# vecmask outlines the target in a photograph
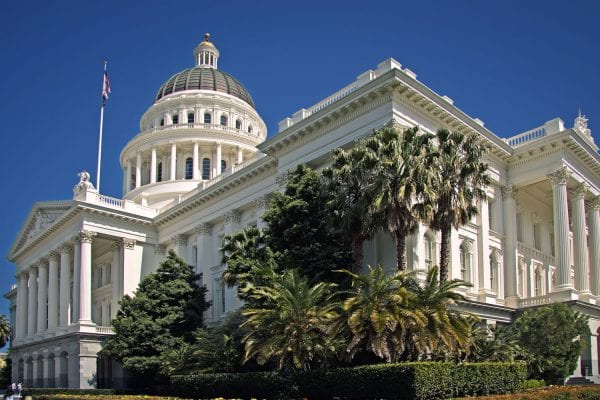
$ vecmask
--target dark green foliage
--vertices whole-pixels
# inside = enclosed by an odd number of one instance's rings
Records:
[[[330,217],[333,211],[330,207],[332,195],[328,190],[319,173],[302,164],[288,173],[284,193],[274,192],[268,209],[262,217],[268,226],[265,230],[266,243],[274,253],[279,270],[298,268],[303,276],[307,277],[313,282],[325,281],[336,282],[343,277],[331,271],[347,267],[351,262],[350,244],[340,232],[332,226]]]
[[[524,364],[516,363],[495,363],[465,364],[420,362],[416,363],[382,364],[350,368],[298,372],[286,378],[275,373],[221,374],[205,374],[182,376],[175,376],[171,378],[174,394],[184,397],[203,398],[221,397],[228,398],[265,398],[270,399],[293,398],[328,399],[333,398],[356,399],[416,399],[420,400],[441,399],[457,396],[499,393],[510,393],[518,390],[525,378],[526,373]]]
[[[577,366],[577,360],[584,346],[582,339],[586,340],[590,335],[587,318],[573,310],[563,303],[557,303],[550,305],[526,311],[516,320],[514,327],[517,340],[520,346],[525,352],[525,357],[528,364],[529,377],[537,379],[543,379],[548,383],[554,383],[571,375]]]
[[[521,386],[521,389],[525,390],[538,388],[546,386],[545,382],[543,380],[529,379],[523,382]]]
[[[5,388],[10,382],[11,384],[12,374],[12,359],[8,358],[7,358],[3,361],[5,361],[5,365],[0,369],[0,388]]]
[[[120,303],[120,309],[112,324],[115,335],[109,338],[105,344],[102,353],[114,358],[139,379],[159,379],[163,361],[162,357],[165,352],[182,348],[194,341],[194,331],[203,326],[202,315],[209,305],[205,300],[205,288],[198,286],[198,277],[184,261],[171,251],[166,259],[155,272],[143,278],[133,297],[125,296]]]
[[[0,348],[4,347],[11,337],[11,329],[9,320],[7,319],[5,315],[0,315]]]

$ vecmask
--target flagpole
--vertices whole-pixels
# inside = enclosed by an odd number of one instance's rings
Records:
[[[97,178],[96,182],[97,188],[98,193],[100,193],[100,181],[101,161],[102,145],[103,123],[104,112],[105,104],[105,100],[102,96],[102,104],[100,114],[99,140],[98,145],[97,173]],[[107,71],[107,61],[105,61],[104,65],[103,84],[102,82],[103,91],[105,86],[105,78]]]

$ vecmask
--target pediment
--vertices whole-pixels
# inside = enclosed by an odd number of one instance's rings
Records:
[[[36,203],[31,210],[9,253],[9,258],[11,258],[28,244],[33,242],[45,233],[49,232],[68,212],[74,205],[72,201],[63,201],[59,202],[46,202]]]

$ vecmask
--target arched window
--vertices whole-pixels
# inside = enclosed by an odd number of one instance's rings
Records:
[[[162,180],[163,166],[162,162],[159,162],[157,168],[157,182],[161,182]]]
[[[541,267],[537,267],[534,272],[535,292],[535,296],[542,296],[543,294],[543,273],[541,269]]]
[[[435,250],[435,235],[431,232],[426,232],[423,238],[424,239],[425,255],[425,268],[429,269],[434,265],[436,253]]]
[[[192,179],[193,177],[193,159],[189,157],[185,159],[185,179]]]
[[[178,116],[177,114],[172,116],[172,124],[178,124],[179,122],[179,114]]]
[[[251,133],[253,132],[253,128],[252,125],[249,125],[248,128],[248,132]]]
[[[221,173],[222,173],[226,170],[227,166],[227,162],[225,160],[221,160]]]
[[[499,280],[500,264],[500,260],[501,254],[498,249],[493,249],[490,255],[490,286],[491,290],[497,294],[499,293]]]
[[[206,180],[210,179],[210,175],[211,163],[209,158],[203,158],[202,163],[202,179]]]
[[[194,113],[188,113],[187,118],[187,122],[190,123],[194,123],[195,121],[195,117]]]
[[[242,124],[241,121],[242,120],[237,119],[235,123],[235,128],[237,129],[241,129]]]
[[[212,123],[212,117],[210,113],[205,113],[204,116],[204,122],[205,124],[209,124]]]
[[[472,241],[465,239],[462,243],[460,247],[460,267],[461,279],[467,282],[471,282],[471,263],[472,255],[471,257],[472,245]]]
[[[227,126],[228,121],[227,120],[227,116],[223,115],[221,115],[220,120],[220,125],[225,126]]]
[[[162,118],[159,123],[159,124],[161,127],[164,126],[164,118]]]

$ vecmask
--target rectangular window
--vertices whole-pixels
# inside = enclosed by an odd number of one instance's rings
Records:
[[[534,245],[535,249],[540,250],[542,249],[541,242],[541,227],[539,223],[535,223],[533,226],[534,241]]]
[[[225,310],[225,289],[223,280],[219,278],[220,279],[214,279],[213,284],[213,298],[214,318],[219,319]]]

